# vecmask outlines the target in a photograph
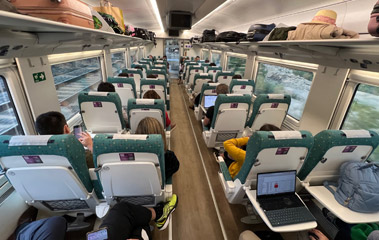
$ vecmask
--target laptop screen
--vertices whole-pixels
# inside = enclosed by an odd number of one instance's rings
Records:
[[[204,107],[207,108],[208,108],[215,105],[215,100],[216,102],[217,95],[205,95],[204,103]]]
[[[257,197],[268,195],[272,195],[286,193],[294,193],[295,191],[296,177],[296,172],[297,171],[294,170],[290,171],[277,172],[267,173],[258,173],[257,180]]]

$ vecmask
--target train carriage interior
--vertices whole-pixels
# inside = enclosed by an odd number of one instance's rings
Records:
[[[0,0],[0,239],[145,239],[167,240],[216,239],[242,240],[291,239],[379,239],[379,37],[379,2],[375,0],[265,0],[54,0],[48,1]],[[58,219],[63,220],[61,231],[49,223]]]

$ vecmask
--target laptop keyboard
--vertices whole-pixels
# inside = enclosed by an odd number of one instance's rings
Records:
[[[281,226],[294,224],[308,222],[315,221],[315,219],[313,216],[306,207],[296,207],[294,208],[286,208],[275,210],[266,211],[265,213],[272,226]]]

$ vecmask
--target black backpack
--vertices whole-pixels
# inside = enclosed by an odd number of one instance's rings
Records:
[[[205,30],[203,31],[202,42],[215,42],[216,40],[216,34],[214,29],[212,30]]]
[[[247,36],[247,40],[252,41],[262,41],[265,37],[267,35],[274,29],[276,25],[274,24],[267,25],[265,24],[253,24],[255,25],[251,25],[248,31]]]
[[[157,45],[156,40],[156,34],[154,32],[150,31],[149,32],[149,39],[155,44],[153,45]]]
[[[218,35],[216,39],[217,42],[239,42],[245,40],[246,40],[246,34],[242,33],[240,33],[232,31],[226,31],[228,32],[223,32]]]
[[[142,28],[135,28],[134,37],[136,37],[141,38],[145,40],[149,40],[150,37],[149,34],[147,30]]]

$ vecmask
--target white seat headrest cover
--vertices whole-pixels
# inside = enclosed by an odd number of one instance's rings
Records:
[[[250,80],[248,79],[236,79],[237,81],[244,82],[248,82]]]
[[[146,80],[158,80],[158,78],[146,78]]]
[[[91,96],[107,96],[108,94],[108,92],[89,92],[88,95]]]
[[[366,130],[341,130],[346,136],[346,138],[371,138],[370,132]]]
[[[274,131],[270,132],[274,135],[275,140],[293,139],[302,139],[302,137],[301,132],[297,131]]]
[[[136,99],[136,103],[139,105],[153,105],[154,103],[154,99]]]
[[[271,99],[284,99],[284,94],[268,94],[268,98]]]
[[[198,75],[203,76],[208,76],[208,73],[201,73]]]
[[[148,136],[149,135],[137,134],[114,134],[113,137],[113,139],[123,139],[140,140],[146,140]]]
[[[47,145],[49,140],[52,135],[42,135],[40,136],[32,135],[30,136],[14,136],[10,139],[9,144],[9,146],[30,146],[37,145],[41,146],[42,145],[46,146]]]
[[[232,96],[243,96],[243,94],[226,94],[226,95],[231,97]]]
[[[210,87],[211,86],[218,86],[220,84],[218,83],[208,83]]]
[[[222,73],[231,73],[231,71],[222,71]]]

